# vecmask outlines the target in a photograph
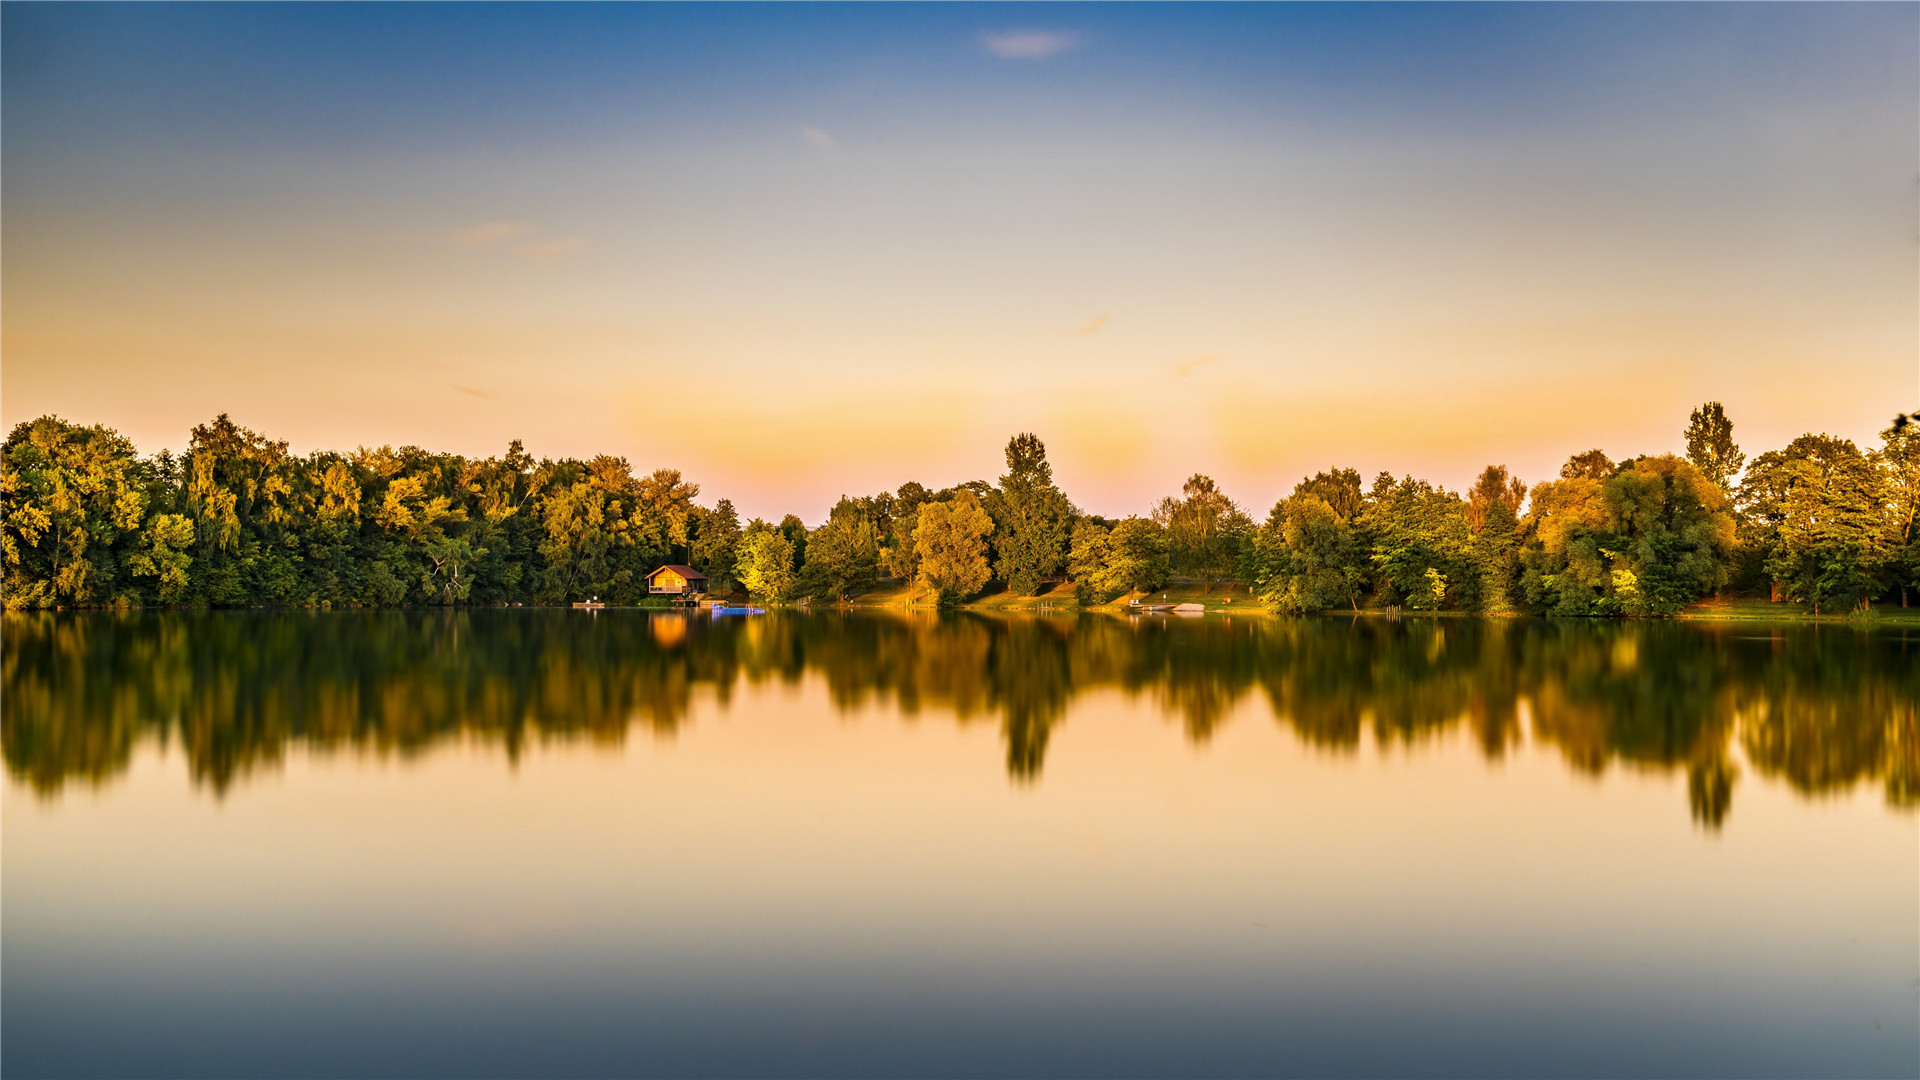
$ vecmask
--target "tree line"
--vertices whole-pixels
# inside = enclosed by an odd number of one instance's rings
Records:
[[[709,576],[709,590],[768,601],[845,600],[892,578],[929,601],[964,601],[996,585],[1022,597],[1061,587],[1087,606],[1162,588],[1173,578],[1244,590],[1283,612],[1378,608],[1583,616],[1662,616],[1724,590],[1808,603],[1816,612],[1857,609],[1920,589],[1920,425],[1895,424],[1865,453],[1848,440],[1811,433],[1748,461],[1719,402],[1694,410],[1684,436],[1687,452],[1613,460],[1597,448],[1572,456],[1555,477],[1532,485],[1491,464],[1464,493],[1410,477],[1335,468],[1303,479],[1258,522],[1211,479],[1198,474],[1142,514],[1116,520],[1080,511],[1054,481],[1041,439],[1021,433],[1007,443],[1005,475],[934,491],[912,480],[889,492],[841,499],[817,528],[797,516],[742,522],[729,499],[699,503],[700,488],[670,468],[638,476],[624,457],[533,459],[516,439],[501,456],[476,459],[408,447],[300,454],[223,416],[193,429],[187,451],[143,456],[116,431],[45,416],[16,425],[0,450],[0,538],[5,606],[363,606],[563,603],[595,596],[620,605],[647,599],[647,572],[664,563],[686,563]]]

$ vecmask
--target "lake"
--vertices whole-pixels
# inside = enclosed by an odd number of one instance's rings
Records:
[[[9,1076],[1214,1075],[1913,1076],[1920,1071],[1920,633],[1849,626],[1383,618],[995,618],[976,614],[780,613],[753,617],[518,609],[511,611],[9,613],[4,620],[4,836],[0,1068]]]

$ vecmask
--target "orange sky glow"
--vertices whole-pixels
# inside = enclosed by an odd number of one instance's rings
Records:
[[[1493,34],[1485,86],[1460,71],[1359,89],[1315,68],[1316,58],[1372,47],[1364,31],[1280,27],[1229,46],[1217,12],[1155,38],[1151,13],[1060,9],[1058,28],[950,27],[930,13],[870,16],[894,37],[807,25],[737,29],[780,63],[750,71],[723,29],[642,25],[649,47],[685,46],[721,67],[704,82],[662,61],[630,77],[557,40],[548,51],[578,62],[591,109],[555,90],[519,111],[483,102],[471,67],[420,75],[443,98],[336,119],[321,102],[369,46],[352,37],[280,48],[339,52],[306,77],[218,69],[201,82],[264,102],[223,118],[183,72],[137,56],[149,83],[59,96],[90,73],[88,20],[8,17],[0,418],[10,425],[46,412],[118,428],[145,450],[184,447],[189,427],[220,412],[304,450],[403,443],[486,456],[518,436],[536,456],[624,454],[639,472],[670,465],[751,515],[820,517],[837,495],[997,477],[1010,433],[1038,432],[1070,497],[1093,513],[1138,514],[1195,470],[1209,473],[1258,516],[1304,474],[1335,465],[1417,474],[1457,488],[1489,462],[1536,481],[1588,446],[1619,456],[1675,451],[1691,407],[1723,400],[1750,455],[1812,429],[1872,443],[1893,413],[1920,405],[1920,235],[1914,161],[1920,157],[1912,8],[1636,14],[1625,8],[1505,16],[1594,34]],[[1269,77],[1262,60],[1298,53],[1300,71]],[[1422,44],[1377,44],[1437,66]],[[823,50],[817,62],[779,50],[803,41]]]

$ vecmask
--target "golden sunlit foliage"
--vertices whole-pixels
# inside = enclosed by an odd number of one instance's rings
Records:
[[[758,600],[849,600],[891,577],[945,603],[973,599],[997,581],[1018,597],[1065,585],[1083,605],[1156,590],[1178,575],[1208,591],[1226,580],[1282,611],[1393,609],[1583,616],[1663,617],[1727,588],[1810,604],[1815,612],[1863,610],[1877,597],[1905,601],[1920,580],[1920,427],[1893,426],[1867,454],[1846,440],[1809,434],[1747,462],[1723,408],[1713,401],[1694,411],[1684,435],[1689,455],[1644,455],[1617,462],[1599,448],[1581,452],[1532,489],[1503,465],[1489,465],[1464,493],[1384,471],[1365,487],[1357,470],[1337,467],[1304,479],[1258,525],[1208,476],[1196,474],[1143,515],[1118,521],[1082,514],[1054,483],[1044,444],[1029,432],[1008,441],[1006,475],[935,491],[909,480],[893,492],[842,498],[817,528],[795,516],[744,531],[730,501],[698,504],[699,487],[671,468],[638,476],[622,456],[535,461],[516,440],[502,456],[476,460],[406,446],[305,455],[221,417],[195,428],[186,454],[144,457],[110,428],[76,426],[51,415],[17,426],[0,449],[0,532],[7,608],[131,606],[366,606],[647,601],[646,574],[664,562],[690,563],[720,596],[743,584]]]

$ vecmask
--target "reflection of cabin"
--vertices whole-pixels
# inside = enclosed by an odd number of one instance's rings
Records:
[[[690,596],[705,590],[707,576],[688,566],[674,564],[660,567],[648,575],[649,594],[659,596]]]

